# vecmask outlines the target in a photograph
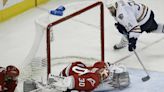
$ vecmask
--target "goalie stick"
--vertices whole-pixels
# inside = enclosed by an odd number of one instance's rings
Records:
[[[147,70],[139,57],[136,51],[134,49],[133,51],[139,62],[143,68],[145,72],[147,75],[148,76],[142,77],[142,81],[144,82],[149,80],[150,78],[149,74]]]

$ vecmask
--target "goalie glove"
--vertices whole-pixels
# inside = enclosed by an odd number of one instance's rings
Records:
[[[45,84],[44,84],[41,82],[40,82],[33,80],[26,80],[25,82],[24,80],[23,91],[24,92],[64,92],[59,90],[58,90],[53,86]]]
[[[73,82],[74,80],[72,76],[66,77],[62,77],[53,75],[49,75],[49,80],[48,78],[49,82],[48,80],[50,86],[53,88],[54,88],[61,91],[66,91],[68,89],[72,89],[73,87]]]

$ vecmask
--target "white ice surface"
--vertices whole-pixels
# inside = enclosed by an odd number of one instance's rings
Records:
[[[4,67],[11,64],[18,66],[16,67],[21,67],[33,44],[35,33],[35,29],[34,20],[40,15],[45,13],[46,12],[42,10],[37,8],[33,8],[7,21],[0,24],[0,44],[1,42],[0,49],[0,53],[1,57],[0,60],[1,64],[0,66],[4,66]],[[139,51],[139,53],[138,53],[142,60],[145,65],[148,69],[153,71],[164,72],[164,66],[163,68],[164,62],[163,63],[164,57],[164,49],[163,51],[164,43],[164,34],[149,34],[143,33],[139,40],[137,44],[137,51]],[[106,53],[106,60],[110,62],[114,62],[122,58],[131,54],[131,53],[128,52],[127,48],[118,51],[114,51],[113,49],[113,45],[118,42],[119,42],[120,38],[120,35],[116,30],[113,24],[115,23],[114,19],[109,15],[109,21],[104,24],[110,25],[109,26],[109,30],[105,30],[107,31],[105,35],[106,39],[106,45],[105,49]],[[160,23],[164,23],[164,13],[163,11],[164,7],[163,5],[164,1],[162,0],[138,0],[136,1],[142,2],[147,5],[152,9],[154,9],[156,21]],[[127,67],[140,69],[142,68],[133,54],[132,56],[130,56],[126,59],[122,61]],[[51,1],[44,5],[40,6],[41,7],[46,8],[48,9],[53,8],[59,5],[76,1],[77,0],[66,1],[65,3],[65,0],[61,0],[56,3],[52,3],[52,1]],[[153,45],[148,45],[160,39],[162,39],[157,43]],[[143,50],[141,49],[147,46],[149,46],[149,47]],[[145,92],[147,91],[142,91]]]

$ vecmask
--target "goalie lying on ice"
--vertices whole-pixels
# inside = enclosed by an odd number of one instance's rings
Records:
[[[60,76],[50,75],[49,74],[48,86],[41,87],[45,89],[47,88],[56,90],[57,92],[68,91],[68,92],[72,90],[76,90],[81,91],[88,92],[92,91],[97,88],[100,84],[104,82],[109,82],[106,84],[108,84],[110,89],[117,88],[127,88],[130,83],[129,75],[127,71],[126,70],[125,66],[121,65],[111,65],[108,63],[101,62],[97,62],[92,66],[88,67],[83,63],[79,61],[77,61],[67,66],[60,74]],[[34,92],[39,92],[37,91],[31,91]]]

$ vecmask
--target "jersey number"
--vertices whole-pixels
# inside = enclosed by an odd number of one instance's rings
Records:
[[[81,87],[85,87],[85,79],[83,78],[79,78],[79,86]]]
[[[88,73],[90,71],[88,69],[76,66],[75,65],[72,69],[73,72],[74,70],[74,72],[79,74],[82,75]]]
[[[85,87],[85,83],[85,78],[79,78],[79,86],[81,87]],[[90,78],[89,78],[87,79],[86,79],[89,83],[90,81],[90,83],[94,88],[96,81],[94,79]]]

